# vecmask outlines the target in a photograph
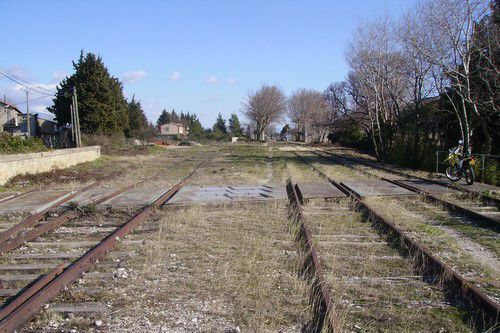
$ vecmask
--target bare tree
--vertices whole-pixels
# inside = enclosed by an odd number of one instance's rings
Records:
[[[302,139],[305,141],[311,140],[320,142],[324,141],[328,133],[329,124],[330,124],[327,105],[323,95],[317,91],[309,89],[300,89],[292,94],[288,101],[288,115],[299,131],[303,133]]]
[[[468,110],[469,106],[475,116],[480,116],[478,104],[473,95],[473,88],[471,84],[473,52],[474,47],[472,42],[477,24],[487,12],[486,0],[444,0],[438,1],[424,0],[413,10],[415,23],[411,28],[409,32],[414,47],[425,60],[434,66],[434,76],[437,82],[436,87],[448,100],[457,116],[460,125],[465,148],[468,149],[471,135],[470,116]],[[458,101],[454,98],[458,96]]]
[[[349,90],[356,112],[363,113],[367,122],[375,153],[378,157],[383,159],[387,158],[392,146],[395,122],[402,109],[408,104],[409,99],[408,92],[405,88],[405,75],[406,62],[395,37],[392,20],[385,16],[379,19],[359,25],[346,52],[346,59],[351,68],[347,81],[349,86]]]
[[[268,85],[263,85],[256,93],[249,93],[248,98],[243,103],[243,107],[245,116],[255,127],[255,129],[258,139],[263,140],[263,136],[264,132],[268,126],[280,120],[285,112],[286,110],[286,99],[285,95],[279,87],[275,85],[270,86]]]

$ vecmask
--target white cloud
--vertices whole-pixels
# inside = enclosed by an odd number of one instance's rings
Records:
[[[141,80],[146,76],[146,72],[145,71],[141,69],[142,70],[133,71],[124,73],[123,76],[123,81],[126,83],[133,83],[137,82]]]
[[[33,83],[33,88],[35,91],[29,89],[29,94],[30,98],[37,98],[42,96],[46,94],[55,93],[56,89],[57,83],[51,83],[47,84],[41,83]],[[17,84],[10,86],[6,87],[7,94],[9,98],[17,100],[21,99],[25,99],[25,88],[21,85]],[[38,90],[44,94],[37,93]]]
[[[236,83],[237,81],[235,78],[231,77],[228,79],[228,83],[232,85]]]
[[[68,73],[63,71],[55,71],[57,72],[53,72],[52,77],[52,82],[54,82],[58,83],[64,79],[64,78],[68,76]]]
[[[170,79],[168,79],[172,82],[178,81],[180,79],[181,75],[179,72],[175,71],[170,75]]]
[[[33,83],[34,89],[44,93],[44,95],[32,90],[29,90],[30,111],[36,113],[41,111],[48,112],[44,109],[52,104],[53,97],[45,95],[46,94],[55,93],[56,89],[57,83],[51,83],[47,84],[41,83]],[[22,103],[17,105],[23,113],[25,112],[26,106],[26,95],[25,88],[17,83],[16,85],[8,86],[5,89],[6,96],[9,101],[15,104]]]
[[[216,77],[212,75],[211,75],[206,78],[205,83],[214,85],[218,83],[218,81],[217,77]]]
[[[22,66],[20,65],[14,65],[8,68],[7,67],[7,72],[11,73],[14,76],[23,80],[30,81],[34,78],[33,77],[30,71]]]

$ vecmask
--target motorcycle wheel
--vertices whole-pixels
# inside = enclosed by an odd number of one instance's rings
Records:
[[[472,185],[474,182],[474,169],[470,167],[465,170],[465,178],[466,182],[468,185]]]
[[[450,180],[455,182],[456,181],[460,180],[461,177],[459,167],[460,166],[456,165],[454,166],[448,166],[445,173],[447,178]]]

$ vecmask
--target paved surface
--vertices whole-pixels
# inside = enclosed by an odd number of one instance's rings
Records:
[[[150,204],[171,188],[158,185],[151,184],[147,184],[142,186],[134,188],[123,193],[103,203],[99,206],[140,206]]]
[[[28,212],[35,213],[39,212],[63,199],[72,193],[69,191],[63,191],[51,190],[49,191],[44,191],[30,192],[26,194],[20,196],[12,200],[6,202],[0,203],[0,213],[23,212]]]
[[[459,186],[457,187],[462,188],[466,188],[480,193],[483,192],[489,192],[495,195],[500,197],[500,187],[475,181],[472,185],[468,185],[466,184],[464,179],[459,180],[461,181],[456,182],[452,182],[446,178],[444,177],[438,180],[445,185]]]
[[[286,199],[287,197],[284,184],[268,184],[266,185],[246,185],[224,186],[202,186],[188,185],[183,188],[170,200],[168,204],[183,204],[224,202],[268,200],[277,199]]]
[[[429,193],[459,193],[458,190],[457,190],[423,180],[419,179],[400,179],[399,181],[410,186],[412,186]]]
[[[377,180],[371,180],[369,181],[346,181],[341,183],[354,190],[357,193],[362,196],[384,196],[407,195],[415,195],[415,193],[403,188],[385,181]]]
[[[324,182],[325,183],[298,183],[299,187],[305,199],[322,198],[341,198],[346,196],[341,191],[332,185],[328,183]]]
[[[76,203],[80,205],[86,205],[90,204],[96,200],[110,194],[115,191],[118,190],[118,187],[105,187],[99,186],[101,187],[96,187],[89,189],[86,191],[77,195],[77,196],[70,200],[70,202],[72,202]],[[69,203],[69,202],[65,204],[66,207]]]
[[[9,200],[16,195],[17,195],[17,193],[11,192],[3,192],[1,193],[0,194],[0,203],[5,201]]]

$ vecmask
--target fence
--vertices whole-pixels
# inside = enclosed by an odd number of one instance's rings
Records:
[[[472,156],[476,157],[477,162],[475,168],[476,179],[482,182],[494,185],[500,185],[500,155],[478,154],[473,153]],[[449,151],[436,151],[436,173],[444,173],[448,163],[444,161],[448,157]]]

